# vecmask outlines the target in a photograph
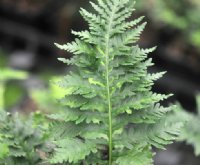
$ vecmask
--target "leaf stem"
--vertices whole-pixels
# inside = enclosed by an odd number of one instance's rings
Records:
[[[110,32],[112,27],[114,16],[116,6],[114,5],[109,21],[106,37],[106,48],[105,52],[106,62],[106,81],[107,95],[108,111],[108,119],[109,131],[108,135],[109,141],[109,160],[108,165],[112,165],[112,151],[113,147],[112,136],[112,108],[111,101],[110,90],[109,73],[109,55],[110,39]]]
[[[109,165],[113,164],[112,163],[112,108],[111,103],[110,92],[109,75],[108,68],[107,66],[106,73],[107,89],[107,96],[108,108],[109,124]]]

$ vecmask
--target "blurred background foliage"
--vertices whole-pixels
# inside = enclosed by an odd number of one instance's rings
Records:
[[[8,83],[12,80],[17,80],[26,79],[28,75],[27,74],[25,71],[19,71],[12,69],[8,68],[6,64],[6,57],[1,54],[3,54],[0,50],[0,59],[1,57],[0,69],[1,73],[0,74],[0,109],[8,109],[16,104],[22,100],[23,95],[23,91],[24,89],[18,84]]]
[[[5,165],[7,164],[12,165],[34,165],[42,163],[45,156],[44,154],[44,150],[47,151],[51,151],[45,147],[47,142],[45,141],[47,140],[49,135],[48,134],[47,128],[48,126],[43,124],[45,120],[43,115],[39,113],[32,114],[25,118],[20,115],[17,113],[13,114],[9,114],[2,111],[0,113],[1,116],[0,121],[0,148],[1,146],[0,155],[0,164]],[[40,122],[40,126],[38,128],[38,122]]]
[[[0,0],[0,101],[0,108],[10,112],[20,112],[26,115],[34,112],[39,113],[38,111],[49,113],[53,111],[59,111],[58,103],[55,101],[65,92],[54,85],[59,79],[60,75],[66,74],[71,68],[57,61],[57,58],[61,57],[70,58],[71,54],[58,50],[53,44],[54,42],[61,43],[65,43],[74,39],[74,36],[70,34],[71,29],[75,30],[88,29],[85,23],[78,12],[80,7],[89,8],[92,10],[88,5],[89,0],[42,0]],[[143,47],[149,47],[157,45],[157,49],[152,55],[155,66],[149,69],[150,72],[168,71],[167,73],[161,80],[157,81],[153,89],[155,92],[168,93],[175,93],[169,102],[162,103],[166,104],[177,101],[180,102],[183,112],[188,112],[195,117],[198,109],[197,106],[196,95],[200,90],[200,0],[136,0],[136,11],[133,17],[137,17],[143,15],[147,17],[145,19],[148,23],[146,28],[139,43]],[[156,165],[200,165],[200,157],[195,157],[192,147],[182,143],[175,145],[169,146],[167,152],[159,152],[155,160]],[[1,152],[0,156],[8,154],[8,146],[0,143]],[[43,119],[40,117],[33,121],[42,123]],[[195,135],[200,130],[197,123]],[[200,142],[199,136],[196,141]],[[49,82],[50,78],[53,81]],[[188,136],[191,134],[187,132]]]
[[[147,0],[149,1],[143,0],[141,0],[137,2],[138,8],[142,11],[146,11],[151,20],[153,20],[156,25],[161,26],[166,26],[180,30],[181,34],[188,43],[191,44],[199,49],[200,41],[200,14],[199,16],[200,8],[200,1],[198,0],[177,0],[179,1],[170,0],[166,1],[162,0]]]
[[[184,127],[183,126],[181,133],[182,131],[180,138],[181,141],[186,141],[186,143],[193,146],[194,148],[194,152],[196,156],[199,156],[200,154],[200,127],[199,129],[200,123],[200,95],[199,93],[196,97],[197,107],[197,113],[195,114],[187,112],[180,106],[182,105],[178,105],[178,111],[176,115],[175,114],[175,118],[183,117],[187,116],[187,120],[188,120]]]

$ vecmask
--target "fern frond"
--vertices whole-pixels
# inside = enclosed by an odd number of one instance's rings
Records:
[[[34,127],[34,120],[34,115],[33,115],[25,121],[24,122],[20,116],[16,114],[11,115],[6,113],[4,111],[0,113],[1,117],[0,122],[0,147],[2,144],[7,147],[7,152],[4,156],[3,158],[0,158],[0,164],[21,165],[40,164],[43,160],[42,156],[41,158],[39,152],[43,152],[42,149],[43,151],[45,145],[45,141],[48,136],[47,135],[47,131],[45,134],[42,126],[35,128]],[[1,156],[1,152],[0,151],[0,156]]]
[[[127,152],[126,153],[125,151],[123,156],[119,156],[116,161],[116,164],[123,165],[131,164],[132,165],[151,165],[153,164],[152,159],[153,154],[152,153],[150,150],[151,150],[150,146],[142,146],[141,148],[139,147],[134,147],[131,151]]]
[[[180,141],[186,141],[186,143],[193,146],[194,148],[194,152],[196,156],[199,156],[200,154],[200,132],[199,128],[200,120],[200,96],[199,93],[196,97],[197,109],[197,114],[193,114],[184,110],[181,106],[181,105],[178,104],[177,109],[173,115],[172,117],[173,121],[176,120],[181,120],[181,118],[183,118],[187,119],[185,125],[181,130],[181,132],[179,138]]]
[[[149,74],[147,70],[150,66],[154,65],[151,58],[148,58],[148,54],[155,50],[155,48],[145,49],[141,49],[137,44],[141,34],[146,25],[142,16],[130,22],[126,20],[131,16],[134,10],[134,2],[130,0],[97,0],[97,3],[93,2],[90,3],[96,13],[91,13],[86,10],[81,8],[80,13],[89,26],[89,30],[79,32],[71,31],[78,38],[74,42],[63,45],[57,45],[58,47],[74,54],[73,58],[69,60],[61,59],[64,63],[75,65],[75,71],[64,77],[58,84],[62,88],[66,89],[66,95],[59,102],[64,108],[63,113],[49,115],[49,119],[53,120],[52,131],[54,134],[52,139],[56,147],[52,158],[50,158],[50,162],[55,163],[82,164],[106,164],[110,165],[114,164],[119,165],[147,165],[152,164],[152,155],[151,146],[162,148],[167,144],[171,143],[178,135],[181,124],[177,122],[173,123],[167,119],[168,114],[173,110],[174,106],[164,107],[158,103],[172,95],[159,94],[151,92],[154,81],[162,77],[165,72]],[[80,151],[81,154],[75,154]]]
[[[67,138],[68,139],[63,139],[55,142],[55,144],[57,147],[55,150],[56,153],[52,159],[50,159],[50,163],[62,163],[68,161],[66,162],[72,163],[72,162],[76,164],[82,160],[84,160],[86,156],[90,154],[90,152],[97,152],[95,144],[90,141],[84,141],[80,139],[76,138],[71,139]]]

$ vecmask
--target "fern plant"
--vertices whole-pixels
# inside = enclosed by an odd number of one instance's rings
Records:
[[[34,165],[42,163],[45,156],[46,149],[45,145],[46,145],[45,141],[46,141],[48,137],[48,133],[47,128],[45,128],[40,122],[40,127],[38,127],[38,125],[37,121],[39,120],[43,122],[45,121],[41,114],[38,113],[30,116],[28,119],[22,119],[22,117],[17,114],[9,114],[1,110],[0,115],[1,115],[0,122],[0,148],[1,146],[0,155],[0,164],[3,165]]]
[[[37,113],[33,114],[29,117],[22,117],[22,115],[14,114],[10,114],[4,111],[5,109],[4,103],[5,99],[4,100],[5,92],[5,83],[11,79],[24,79],[27,77],[27,73],[22,71],[16,71],[12,69],[4,68],[0,68],[0,165],[34,165],[38,164],[42,162],[45,156],[46,149],[45,145],[48,138],[48,124],[43,114],[37,112]]]
[[[184,127],[181,130],[181,132],[179,138],[180,141],[184,141],[189,144],[193,146],[194,148],[194,152],[196,156],[199,156],[200,154],[200,131],[199,127],[200,123],[200,95],[197,95],[196,99],[197,107],[197,114],[193,114],[188,112],[184,110],[183,109],[179,104],[178,109],[174,116],[176,120],[181,117],[187,118],[187,122],[186,122]]]
[[[91,13],[81,7],[80,13],[89,25],[89,30],[79,31],[81,32],[71,31],[77,38],[73,42],[63,45],[55,44],[59,48],[75,54],[71,59],[58,59],[69,65],[73,65],[74,69],[60,81],[57,83],[60,87],[66,90],[65,97],[58,101],[64,106],[64,112],[50,115],[48,116],[52,121],[52,141],[56,146],[49,162],[53,164],[62,163],[70,164],[103,165],[149,165],[153,163],[152,156],[153,158],[152,146],[163,149],[165,145],[171,143],[178,136],[182,122],[172,123],[167,121],[167,115],[174,107],[164,107],[159,104],[160,101],[167,99],[170,95],[158,94],[151,91],[154,81],[163,76],[164,72],[152,74],[147,73],[147,68],[153,65],[151,58],[146,56],[156,48],[142,49],[137,45],[141,33],[145,27],[146,23],[143,23],[143,17],[130,21],[126,20],[131,17],[134,7],[134,2],[131,0],[97,0],[97,3],[90,2],[96,13]]]

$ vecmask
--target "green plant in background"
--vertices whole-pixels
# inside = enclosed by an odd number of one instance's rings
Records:
[[[17,71],[12,69],[4,68],[6,69],[0,68],[0,109],[3,109],[4,107],[4,99],[6,84],[7,81],[13,79],[26,79],[27,77],[27,73],[23,71]]]
[[[33,114],[29,117],[16,114],[10,114],[5,112],[4,105],[4,85],[5,81],[11,78],[25,78],[27,74],[23,72],[8,70],[6,70],[1,70],[2,78],[1,84],[1,88],[2,94],[0,98],[0,110],[1,108],[0,115],[0,164],[5,165],[34,165],[42,163],[45,158],[45,154],[49,152],[52,148],[48,147],[48,151],[46,145],[48,138],[48,123],[45,118],[44,114],[38,112]]]
[[[182,141],[186,141],[186,142],[194,147],[195,155],[199,156],[200,154],[200,127],[199,129],[200,123],[200,95],[197,95],[196,99],[197,105],[197,114],[190,113],[183,110],[183,109],[180,105],[178,106],[179,110],[175,117],[176,119],[183,115],[186,116],[188,120],[184,127],[181,129],[180,140]]]
[[[48,131],[46,131],[47,127],[44,127],[44,125],[40,123],[40,125],[38,128],[38,120],[42,121],[41,120],[42,116],[41,114],[35,114],[31,115],[28,119],[23,120],[22,117],[17,114],[9,114],[1,110],[0,115],[1,115],[0,122],[0,147],[1,145],[0,154],[0,164],[5,165],[35,165],[40,163],[43,161],[41,160],[45,158],[45,152],[43,151],[45,146],[45,142],[47,139],[48,135]],[[42,120],[44,124],[44,122],[46,120]]]
[[[58,81],[60,81],[61,78],[59,77],[53,77],[52,79],[51,77],[51,82],[50,82],[48,87],[47,88],[39,89],[35,89],[30,91],[30,95],[34,101],[35,101],[38,106],[38,110],[45,112],[50,113],[54,112],[56,108],[57,113],[58,112],[60,108],[61,110],[60,104],[56,101],[59,99],[63,97],[64,97],[65,93],[66,90],[64,90],[56,85],[57,80]]]
[[[147,55],[155,49],[141,49],[137,44],[141,33],[147,23],[142,23],[143,17],[128,22],[127,20],[131,15],[134,10],[134,2],[131,0],[98,0],[97,4],[91,2],[92,7],[96,10],[96,14],[89,12],[82,8],[80,12],[89,25],[89,31],[72,32],[77,38],[74,42],[63,45],[56,44],[58,47],[74,54],[70,60],[64,59],[59,59],[63,62],[75,66],[75,69],[57,84],[65,90],[65,96],[59,101],[64,107],[63,112],[49,115],[49,118],[53,120],[52,133],[52,140],[56,147],[52,156],[48,161],[53,164],[62,163],[70,164],[117,165],[147,165],[152,164],[153,160],[152,146],[163,149],[165,145],[171,143],[178,136],[182,122],[168,122],[168,114],[174,106],[164,107],[159,104],[160,101],[167,99],[170,95],[155,94],[151,90],[155,80],[159,79],[164,73],[147,74],[147,68],[153,65],[151,58],[147,59]]]
[[[196,0],[181,0],[177,1],[171,0],[166,1],[164,0],[153,0],[149,1],[142,0],[138,1],[138,7],[142,10],[146,10],[149,15],[152,19],[152,20],[157,22],[157,25],[160,21],[161,25],[165,24],[178,29],[183,32],[184,36],[188,37],[184,40],[191,42],[192,45],[199,47],[200,43],[200,17],[199,13],[200,9],[200,1]]]
[[[6,88],[6,85],[9,80],[17,79],[18,80],[25,79],[29,76],[28,75],[26,72],[22,71],[20,71],[8,68],[7,66],[6,68],[6,60],[2,54],[3,54],[0,50],[0,56],[1,60],[0,65],[0,110],[4,109],[5,107],[5,102],[8,100],[5,100],[5,91],[11,89]],[[20,95],[22,90],[19,88],[15,87],[13,88],[12,86],[12,92],[11,90],[12,95],[13,96],[8,98],[9,102],[7,104],[9,105],[15,103],[19,100],[21,95]],[[15,97],[14,94],[17,94]],[[8,96],[8,91],[7,94]]]
[[[20,95],[21,91],[17,90],[20,88],[8,88],[7,85],[8,81],[13,79],[17,80],[26,79],[27,77],[27,73],[22,71],[13,70],[6,67],[6,63],[2,55],[0,62],[0,122],[0,165],[33,165],[40,164],[45,157],[45,153],[50,150],[45,150],[46,142],[48,138],[48,123],[47,123],[44,115],[38,112],[33,114],[29,117],[16,114],[12,114],[5,112],[6,107],[5,104],[6,102],[8,104],[7,100],[5,99],[9,94],[9,90],[12,95],[9,99],[9,104],[13,104],[18,100],[19,96],[15,97],[15,95],[13,94]]]

